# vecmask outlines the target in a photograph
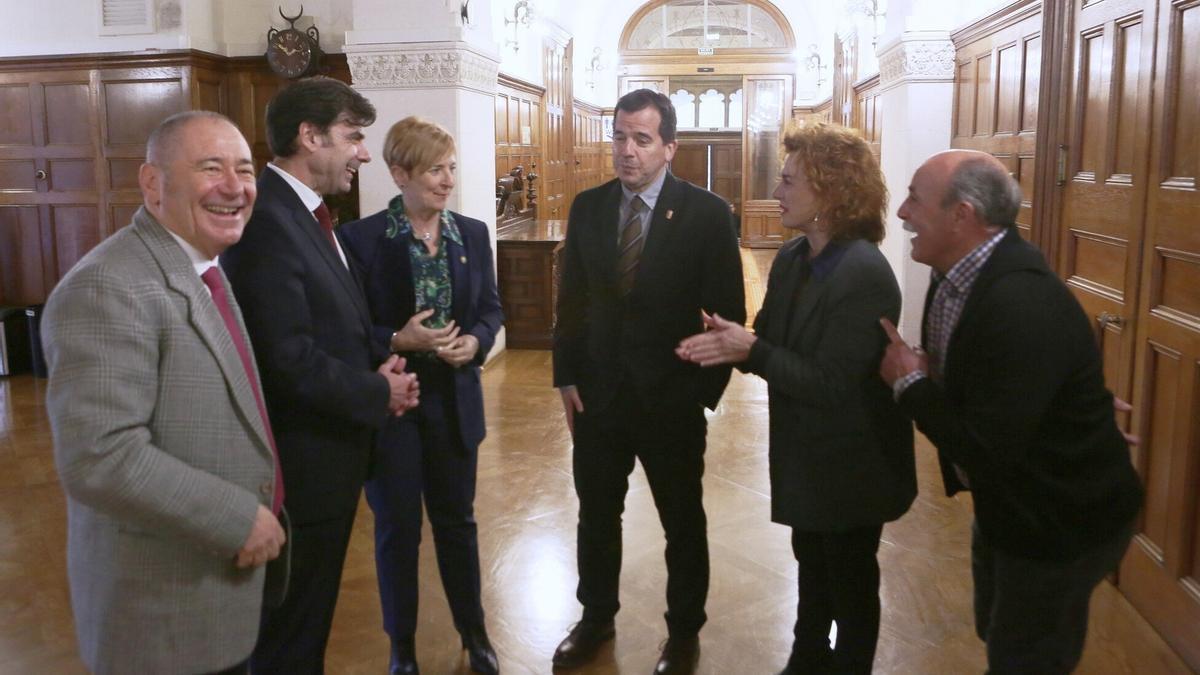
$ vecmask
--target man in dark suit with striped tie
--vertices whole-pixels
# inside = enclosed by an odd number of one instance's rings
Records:
[[[292,524],[292,564],[288,594],[282,605],[265,613],[261,634],[250,665],[255,673],[321,673],[348,542],[376,431],[391,416],[416,405],[416,378],[403,373],[403,362],[382,352],[371,341],[371,321],[366,302],[337,239],[322,195],[346,193],[359,166],[370,160],[361,130],[375,121],[375,108],[360,94],[341,82],[324,77],[298,81],[278,93],[268,106],[266,120],[268,143],[275,158],[258,179],[258,199],[242,240],[220,257],[240,304],[261,371],[269,415],[277,440],[286,489],[285,505]]]
[[[616,105],[612,157],[618,179],[579,194],[572,205],[563,258],[554,346],[554,385],[560,389],[568,425],[574,437],[574,477],[580,503],[577,550],[582,618],[553,654],[556,667],[573,667],[587,662],[614,633],[621,561],[621,513],[635,459],[643,465],[666,536],[668,638],[655,671],[661,673],[691,672],[699,656],[698,632],[704,623],[709,567],[701,484],[706,431],[705,406],[714,409],[731,375],[728,367],[702,369],[678,358],[673,350],[682,338],[703,331],[702,311],[740,323],[745,321],[742,269],[728,204],[715,194],[673,177],[666,166],[675,153],[675,111],[667,96],[643,88],[623,96]]]

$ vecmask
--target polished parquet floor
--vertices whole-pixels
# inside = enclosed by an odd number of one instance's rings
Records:
[[[489,629],[505,674],[549,673],[551,652],[580,611],[575,599],[575,497],[572,485],[570,443],[557,394],[551,387],[549,352],[509,350],[490,362],[483,377],[489,434],[480,450],[477,507]],[[760,379],[736,373],[720,406],[710,417],[705,493],[712,564],[709,621],[703,631],[700,673],[731,675],[776,673],[786,660],[795,608],[795,571],[787,528],[769,523],[766,387]],[[43,406],[46,381],[20,376],[0,379],[0,673],[83,673],[77,658],[64,569],[65,511],[53,464],[50,434]],[[983,645],[973,636],[968,544],[971,509],[969,499],[947,499],[940,490],[932,448],[922,440],[917,448],[921,494],[907,516],[885,527],[881,549],[883,616],[875,673],[933,675],[984,672]],[[641,469],[632,477],[625,518],[625,554],[616,639],[583,674],[649,673],[665,636],[663,538]],[[386,673],[388,645],[380,624],[372,550],[372,515],[363,501],[355,527],[327,660],[329,673]],[[1093,597],[1091,632],[1079,673],[1155,675],[1191,672],[1111,585],[1104,583]],[[422,548],[421,607],[416,652],[425,675],[468,672],[441,589],[430,542]],[[758,308],[769,253],[746,252],[748,305]]]

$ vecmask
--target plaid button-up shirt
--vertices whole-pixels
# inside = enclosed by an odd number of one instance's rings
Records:
[[[925,342],[924,348],[928,355],[930,372],[913,371],[896,382],[894,389],[897,400],[909,385],[924,377],[928,376],[939,383],[943,380],[946,354],[949,340],[960,318],[967,299],[974,284],[978,278],[982,268],[1007,230],[1003,229],[998,233],[978,246],[952,266],[944,275],[933,272],[933,282],[937,287],[926,317]]]

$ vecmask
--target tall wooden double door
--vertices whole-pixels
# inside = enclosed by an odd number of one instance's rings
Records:
[[[1127,597],[1193,668],[1200,670],[1200,190],[1200,4],[1200,0],[1072,0],[1070,12],[1064,17],[1067,71],[1058,165],[1061,207],[1055,242],[1047,242],[1056,253],[1058,269],[1094,321],[1103,350],[1106,380],[1116,393],[1135,404],[1128,426],[1142,437],[1132,456],[1146,486],[1147,498],[1134,541],[1120,569],[1118,584]]]

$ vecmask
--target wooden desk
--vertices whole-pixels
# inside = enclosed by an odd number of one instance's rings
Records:
[[[498,287],[505,317],[507,347],[521,349],[548,349],[552,347],[556,294],[559,276],[559,261],[567,224],[565,220],[525,221],[500,228],[497,233],[497,253]]]

